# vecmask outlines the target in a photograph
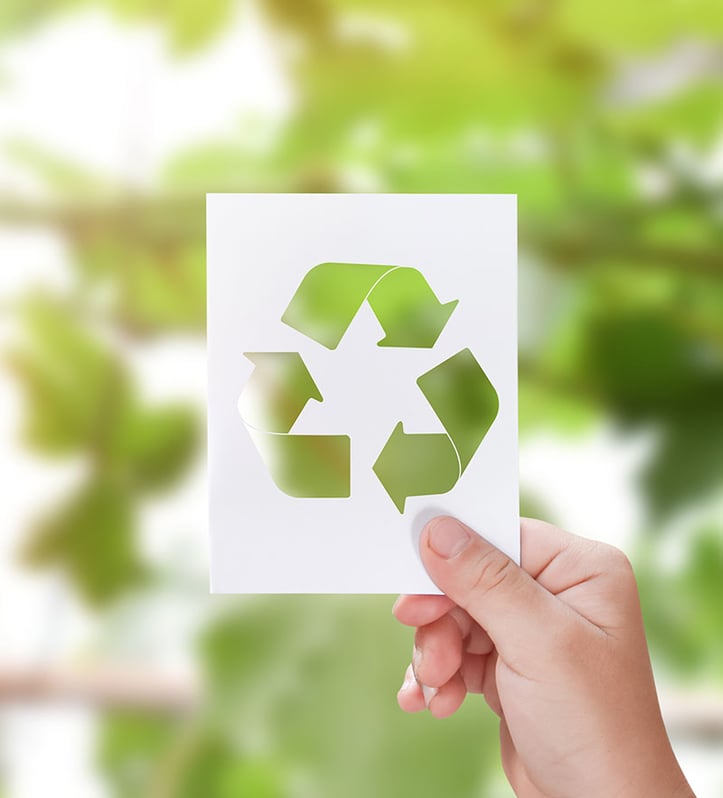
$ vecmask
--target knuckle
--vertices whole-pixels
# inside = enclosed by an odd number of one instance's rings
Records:
[[[512,579],[515,572],[512,566],[512,561],[501,552],[495,549],[489,549],[481,554],[474,562],[471,569],[473,574],[470,587],[470,594],[482,595],[497,590]]]
[[[600,556],[608,571],[617,577],[624,579],[630,579],[634,580],[634,575],[632,563],[626,554],[620,549],[611,545],[605,544],[600,544],[601,550]]]

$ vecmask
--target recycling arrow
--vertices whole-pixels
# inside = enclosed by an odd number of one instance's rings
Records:
[[[386,333],[377,345],[387,347],[428,348],[433,347],[459,300],[441,303],[419,271],[410,267],[349,263],[321,263],[311,269],[305,276],[282,317],[283,322],[330,349],[336,348],[363,303],[367,301]]]
[[[267,432],[288,433],[308,401],[312,399],[321,402],[323,398],[299,353],[295,352],[267,352],[265,353],[244,353],[244,356],[254,364],[255,368],[239,400],[239,409],[244,420],[247,424]]]
[[[406,499],[411,496],[445,493],[452,489],[464,472],[497,415],[499,405],[497,393],[471,351],[464,349],[417,378],[417,384],[442,423],[446,433],[416,434],[405,434],[401,421],[394,429],[373,466],[374,471],[400,513],[404,512]]]
[[[286,494],[300,498],[318,497],[326,498],[350,496],[350,437],[346,435],[291,435],[291,428],[309,400],[324,401],[321,394],[299,353],[295,352],[244,353],[255,367],[238,401],[238,409],[253,441],[268,469],[275,484]]]
[[[390,436],[372,468],[401,514],[403,513],[407,496],[445,493],[452,489],[458,480],[460,474],[457,454],[447,434],[443,433],[427,434],[409,434],[404,432],[403,423],[399,422]]]
[[[401,420],[393,430],[372,468],[401,514],[408,497],[445,493],[454,487],[466,469],[498,413],[498,396],[470,349],[464,349],[417,378],[417,384],[442,424],[444,432],[407,433]],[[238,408],[251,437],[275,483],[284,493],[297,498],[348,498],[351,494],[351,441],[348,435],[292,435],[294,424],[310,400],[324,401],[299,352],[254,352],[245,354],[255,367],[239,399]],[[386,334],[378,343],[379,347],[432,348],[458,302],[441,303],[419,271],[411,267],[350,263],[320,263],[306,274],[281,318],[283,322],[330,349],[336,348],[364,301],[368,302]]]

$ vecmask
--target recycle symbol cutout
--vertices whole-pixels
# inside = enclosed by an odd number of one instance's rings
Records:
[[[400,513],[404,512],[407,497],[450,492],[464,473],[498,414],[498,394],[469,348],[465,348],[417,378],[416,383],[441,423],[443,431],[421,434],[404,432],[403,421],[398,421],[373,465],[374,472]],[[293,426],[309,400],[324,401],[299,352],[246,352],[246,356],[255,367],[239,398],[238,409],[249,433],[277,488],[295,498],[347,498],[351,496],[351,438],[347,435],[292,434]],[[332,351],[337,347],[364,301],[368,303],[386,333],[377,346],[404,348],[433,348],[459,300],[441,304],[421,273],[412,267],[348,263],[322,263],[312,268],[303,279],[280,320]]]

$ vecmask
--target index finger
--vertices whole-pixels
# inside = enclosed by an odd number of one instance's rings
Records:
[[[401,595],[396,601],[392,609],[394,616],[403,624],[416,627],[423,626],[433,622],[440,618],[456,605],[447,595]]]

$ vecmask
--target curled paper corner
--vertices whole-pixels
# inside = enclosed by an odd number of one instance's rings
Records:
[[[443,515],[455,515],[441,506],[434,505],[428,506],[419,511],[412,519],[410,531],[412,545],[415,553],[420,562],[419,548],[421,533],[425,525],[434,518]]]
[[[434,518],[443,515],[455,515],[446,508],[436,505],[432,505],[424,508],[415,514],[411,521],[410,530],[411,543],[416,557],[422,568],[419,548],[421,533],[426,524]],[[432,586],[429,590],[424,591],[425,594],[432,594],[441,595],[442,591],[437,588],[430,582]]]

